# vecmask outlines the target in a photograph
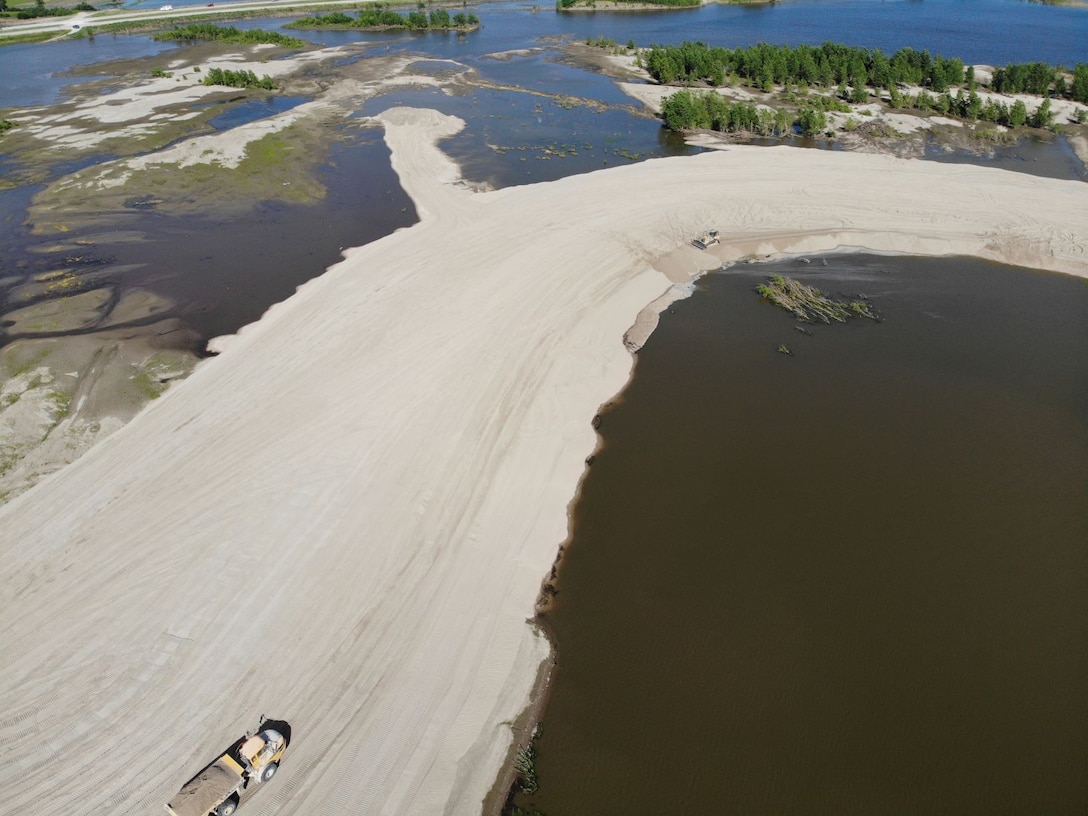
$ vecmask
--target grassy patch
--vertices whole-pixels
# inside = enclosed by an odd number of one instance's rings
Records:
[[[140,371],[130,379],[139,394],[147,400],[155,399],[167,390],[171,381],[182,378],[188,374],[193,366],[190,356],[172,351],[162,351],[153,355],[144,362]]]
[[[194,23],[158,33],[153,37],[157,41],[211,41],[235,44],[273,44],[288,48],[304,48],[308,44],[299,38],[288,36],[276,31],[268,31],[260,29],[242,30],[232,26],[224,27],[209,23]]]
[[[152,373],[146,370],[140,372],[132,377],[132,382],[138,393],[143,397],[149,400],[155,399],[165,391],[166,385],[154,377]]]
[[[54,39],[58,33],[54,31],[46,31],[42,32],[8,36],[0,38],[0,47],[6,45],[23,44],[43,42]]]
[[[238,171],[244,175],[253,175],[273,166],[282,164],[291,152],[291,148],[286,139],[278,134],[268,134],[260,139],[253,141],[247,146],[245,159],[239,164]]]
[[[325,190],[313,171],[323,160],[327,146],[327,133],[318,122],[303,121],[248,143],[243,160],[234,168],[224,166],[212,155],[202,162],[183,166],[176,164],[153,165],[133,173],[121,186],[98,188],[95,167],[71,177],[79,183],[50,185],[36,200],[31,213],[39,232],[44,232],[59,211],[75,222],[109,212],[123,212],[134,197],[152,195],[157,211],[175,214],[191,212],[244,212],[260,201],[276,200],[307,204],[323,197]]]
[[[18,353],[15,347],[9,347],[2,360],[6,365],[8,378],[13,378],[26,373],[42,364],[50,353],[46,347],[22,357]]]
[[[69,411],[72,394],[57,390],[55,390],[49,393],[49,400],[53,403],[54,415],[58,421],[68,415]]]

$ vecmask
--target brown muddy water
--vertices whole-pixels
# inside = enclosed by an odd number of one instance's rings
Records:
[[[641,353],[630,386],[601,416],[602,445],[582,485],[552,610],[544,618],[558,641],[558,665],[535,751],[539,792],[515,797],[517,807],[554,816],[578,814],[1085,814],[1088,804],[1088,282],[973,260],[838,255],[774,267],[832,293],[864,293],[884,319],[798,330],[791,316],[763,302],[753,290],[773,269],[747,264],[703,278],[692,298],[673,305]]]

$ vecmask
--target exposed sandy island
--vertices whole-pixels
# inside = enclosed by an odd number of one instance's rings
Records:
[[[626,381],[633,361],[622,340],[644,307],[667,291],[672,280],[750,253],[813,252],[841,247],[930,254],[963,253],[1088,276],[1088,187],[992,169],[834,152],[744,147],[617,168],[540,185],[476,194],[457,184],[457,169],[432,143],[460,123],[432,112],[395,109],[383,115],[396,168],[423,221],[361,249],[229,341],[223,351],[82,458],[0,509],[0,787],[4,814],[156,814],[187,779],[263,715],[290,721],[295,737],[279,776],[242,811],[253,814],[477,814],[511,743],[510,723],[524,706],[548,646],[526,620],[567,529],[567,508],[595,441],[590,418]],[[683,245],[706,226],[723,230],[718,258]]]

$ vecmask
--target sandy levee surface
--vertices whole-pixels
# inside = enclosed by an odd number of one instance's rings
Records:
[[[745,147],[612,169],[541,185],[472,194],[433,141],[460,124],[435,112],[394,109],[382,115],[396,168],[423,221],[361,249],[221,346],[224,351],[71,466],[0,509],[0,785],[3,814],[155,814],[188,778],[263,715],[290,722],[294,738],[278,778],[244,806],[252,814],[477,814],[510,745],[511,729],[549,648],[528,622],[540,585],[567,531],[567,508],[595,440],[590,418],[624,384],[632,365],[623,334],[675,281],[732,257],[850,247],[922,253],[964,253],[1088,275],[1088,196],[1083,185],[982,168],[822,151]],[[716,257],[685,245],[695,233],[713,225],[725,238]],[[79,772],[57,773],[77,755]]]

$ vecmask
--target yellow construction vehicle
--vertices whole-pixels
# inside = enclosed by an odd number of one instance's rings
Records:
[[[184,785],[179,792],[166,806],[167,812],[173,816],[229,816],[234,813],[240,803],[242,795],[251,783],[262,783],[271,780],[277,771],[279,763],[287,747],[286,739],[280,732],[270,729],[263,729],[254,734],[250,732]]]
[[[719,230],[712,229],[705,232],[701,235],[692,240],[692,245],[700,249],[707,249],[710,245],[718,244],[720,240],[719,235]]]

